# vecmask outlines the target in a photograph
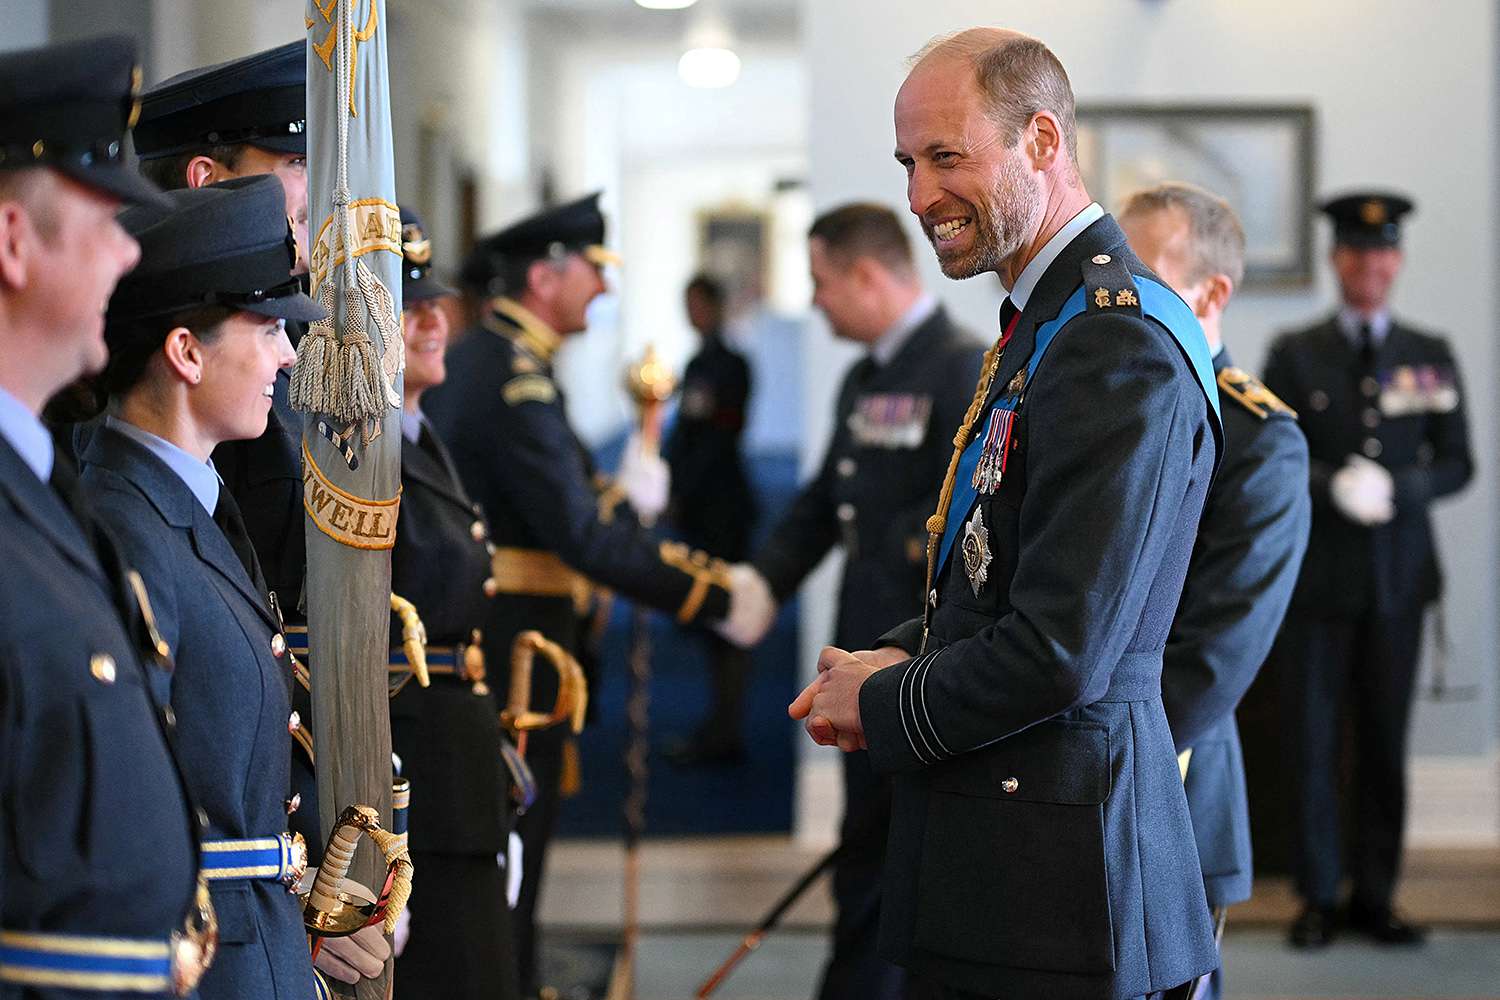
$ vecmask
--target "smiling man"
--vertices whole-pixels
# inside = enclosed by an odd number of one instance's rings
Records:
[[[1119,228],[1088,195],[1076,168],[1074,102],[1065,70],[1040,40],[985,27],[937,40],[919,54],[895,104],[896,156],[906,171],[909,202],[950,278],[995,272],[1010,291],[929,524],[927,599],[913,594],[915,617],[856,654],[829,646],[820,657],[819,676],[791,706],[817,743],[868,751],[875,770],[895,776],[880,937],[883,953],[908,969],[918,998],[1047,997],[1051,1000],[1153,997],[1179,994],[1218,964],[1187,808],[1161,696],[1163,652],[1222,440],[1209,350],[1191,310],[1140,264]]]

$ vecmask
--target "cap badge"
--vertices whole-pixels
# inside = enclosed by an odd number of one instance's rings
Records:
[[[1360,209],[1361,220],[1368,226],[1380,226],[1386,224],[1388,220],[1387,210],[1384,202],[1378,199],[1369,199],[1362,203]]]

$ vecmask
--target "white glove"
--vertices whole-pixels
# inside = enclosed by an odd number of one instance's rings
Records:
[[[393,934],[393,954],[399,958],[402,954],[409,940],[412,919],[409,905],[402,909],[397,921]]]
[[[1388,523],[1394,516],[1394,484],[1389,471],[1379,464],[1361,455],[1349,455],[1345,465],[1334,474],[1330,481],[1330,496],[1337,509],[1353,522],[1368,527]]]
[[[391,948],[385,938],[381,924],[377,923],[363,928],[348,936],[323,938],[318,955],[314,962],[315,967],[329,977],[352,985],[362,978],[369,979],[379,976],[391,954]]]
[[[670,490],[670,470],[665,461],[655,454],[648,454],[642,449],[638,434],[632,434],[627,442],[616,479],[617,483],[644,524],[654,523],[667,506]]]
[[[766,580],[748,563],[736,563],[729,568],[730,600],[728,617],[714,626],[721,636],[742,648],[749,648],[759,643],[774,622],[778,606]]]

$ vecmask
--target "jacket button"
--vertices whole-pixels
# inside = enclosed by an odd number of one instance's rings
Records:
[[[210,828],[210,823],[208,815],[202,807],[196,807],[194,817],[199,827],[200,831],[206,831]]]
[[[1364,396],[1372,398],[1378,394],[1379,390],[1379,382],[1372,376],[1363,376],[1360,382],[1360,386],[1361,392]]]
[[[1309,396],[1309,406],[1315,412],[1320,412],[1325,411],[1328,407],[1330,402],[1328,394],[1322,390],[1314,390]]]
[[[1382,453],[1383,447],[1380,441],[1372,436],[1364,440],[1362,448],[1363,453],[1369,458],[1374,459],[1379,457]]]
[[[280,633],[275,633],[270,640],[270,649],[274,657],[280,658],[286,653],[286,642],[284,636]]]
[[[107,653],[97,653],[91,656],[89,664],[91,674],[99,681],[107,685],[113,684],[116,679],[116,663],[113,657]]]
[[[1008,794],[1012,794],[1019,790],[1019,780],[1013,776],[1002,781],[1002,790]]]
[[[295,793],[285,801],[285,808],[288,815],[296,813],[300,807],[301,801],[300,793]]]
[[[487,598],[494,598],[499,591],[499,582],[493,577],[489,577],[482,583],[482,591]]]
[[[1381,420],[1381,416],[1378,410],[1374,408],[1366,408],[1362,414],[1362,422],[1365,428],[1372,430],[1379,426]]]
[[[853,476],[857,470],[857,464],[855,460],[848,457],[839,459],[836,468],[839,477],[848,478]]]
[[[846,502],[840,504],[836,511],[836,515],[841,522],[848,522],[854,520],[856,513],[856,507],[851,503]]]
[[[479,520],[476,520],[471,524],[470,531],[471,536],[475,542],[483,542],[487,537],[487,531],[483,522]]]
[[[290,714],[288,719],[287,728],[289,733],[294,733],[301,728],[301,722],[300,713],[294,710]]]
[[[165,726],[169,731],[175,729],[177,722],[174,709],[169,705],[162,707],[161,716],[162,720]]]

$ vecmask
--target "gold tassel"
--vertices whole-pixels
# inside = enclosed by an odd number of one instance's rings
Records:
[[[571,737],[564,741],[560,780],[559,781],[560,795],[564,798],[572,798],[581,791],[582,784],[581,761],[576,740]]]
[[[407,905],[411,894],[414,875],[414,866],[410,859],[405,838],[376,826],[366,831],[376,845],[382,852],[388,867],[394,868],[394,875],[386,907],[383,929],[387,935],[394,932],[398,918]]]

